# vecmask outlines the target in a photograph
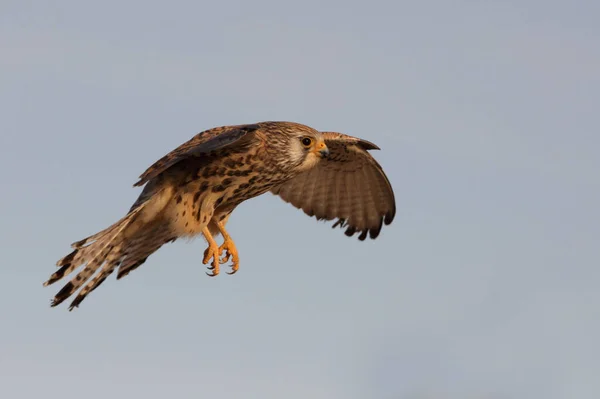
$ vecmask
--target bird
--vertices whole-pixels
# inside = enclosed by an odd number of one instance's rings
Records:
[[[144,186],[139,196],[125,216],[107,228],[72,244],[72,251],[57,262],[58,268],[43,285],[51,285],[68,275],[75,274],[51,300],[51,307],[57,306],[77,292],[68,309],[73,310],[117,268],[117,281],[146,262],[147,258],[165,244],[181,238],[204,237],[208,245],[201,260],[207,267],[209,277],[218,276],[221,266],[231,261],[229,275],[239,271],[240,258],[234,242],[225,226],[231,214],[240,203],[260,195],[270,192],[319,220],[334,221],[333,226],[344,229],[347,236],[358,234],[358,240],[378,238],[383,225],[390,225],[395,217],[396,207],[393,189],[383,169],[368,151],[380,148],[369,141],[337,132],[320,131],[296,122],[266,121],[251,124],[222,126],[202,131],[161,158],[143,172],[133,187]],[[216,241],[219,235],[224,239],[220,246]]]

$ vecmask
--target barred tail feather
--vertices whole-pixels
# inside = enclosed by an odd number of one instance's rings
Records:
[[[119,268],[117,279],[124,277],[131,271],[143,264],[150,255],[156,251],[167,242],[173,241],[177,238],[170,237],[170,230],[165,224],[155,224],[154,228],[147,228],[137,233],[134,237],[130,237],[126,242],[119,246],[112,249],[100,271],[90,280],[83,287],[69,306],[69,310],[79,306],[86,296],[94,290],[109,276],[114,272],[115,268]]]
[[[116,228],[117,228],[119,224],[122,221],[120,221],[95,234],[78,241],[71,244],[71,248],[77,249],[83,247],[83,246],[92,242],[103,236],[108,234]],[[63,260],[61,259],[57,264],[61,262]]]
[[[121,258],[121,252],[126,240],[124,233],[136,218],[140,211],[144,208],[144,203],[118,222],[106,229],[92,236],[73,244],[76,249],[56,263],[61,268],[52,274],[44,286],[52,284],[71,273],[80,266],[85,265],[55,296],[51,303],[52,307],[57,306],[69,297],[78,289],[107,261],[106,266],[101,269],[99,276],[107,269],[114,268]],[[102,282],[96,277],[87,284],[82,291],[86,291],[82,298],[77,297],[71,305],[70,310],[83,300],[85,296]]]
[[[120,247],[110,252],[112,253],[107,258],[105,263],[97,274],[85,284],[78,294],[69,306],[69,310],[79,306],[86,296],[99,286],[114,270],[117,265],[121,262],[122,256],[122,251]]]

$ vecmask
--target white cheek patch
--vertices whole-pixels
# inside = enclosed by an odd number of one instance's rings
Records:
[[[319,162],[321,158],[313,152],[309,152],[311,153],[308,153],[305,159],[300,168],[300,169],[305,170],[307,170],[313,167]]]
[[[305,151],[304,149],[299,142],[293,145],[290,152],[290,159],[292,163],[296,165],[301,163],[303,159],[305,156]]]

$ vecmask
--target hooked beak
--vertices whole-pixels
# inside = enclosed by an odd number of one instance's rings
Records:
[[[321,158],[326,158],[329,156],[330,152],[328,148],[324,142],[322,142],[317,146],[317,150]]]

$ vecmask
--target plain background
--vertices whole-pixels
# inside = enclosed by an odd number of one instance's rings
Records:
[[[369,1],[80,2],[6,1],[0,2],[0,176],[2,183],[0,233],[0,395],[7,398],[103,398],[107,397],[176,398],[598,398],[600,394],[599,198],[600,3],[596,1]],[[199,131],[215,126],[263,120],[288,120],[362,137],[383,148],[374,154],[386,170],[397,194],[397,220],[375,241],[361,243],[311,218],[270,194],[240,205],[228,224],[243,260],[239,274],[209,279],[200,260],[206,244],[201,240],[169,244],[149,258],[145,265],[117,283],[113,275],[74,312],[49,308],[49,300],[61,286],[41,287],[72,242],[100,230],[123,215],[140,192],[130,186],[148,165]]]

